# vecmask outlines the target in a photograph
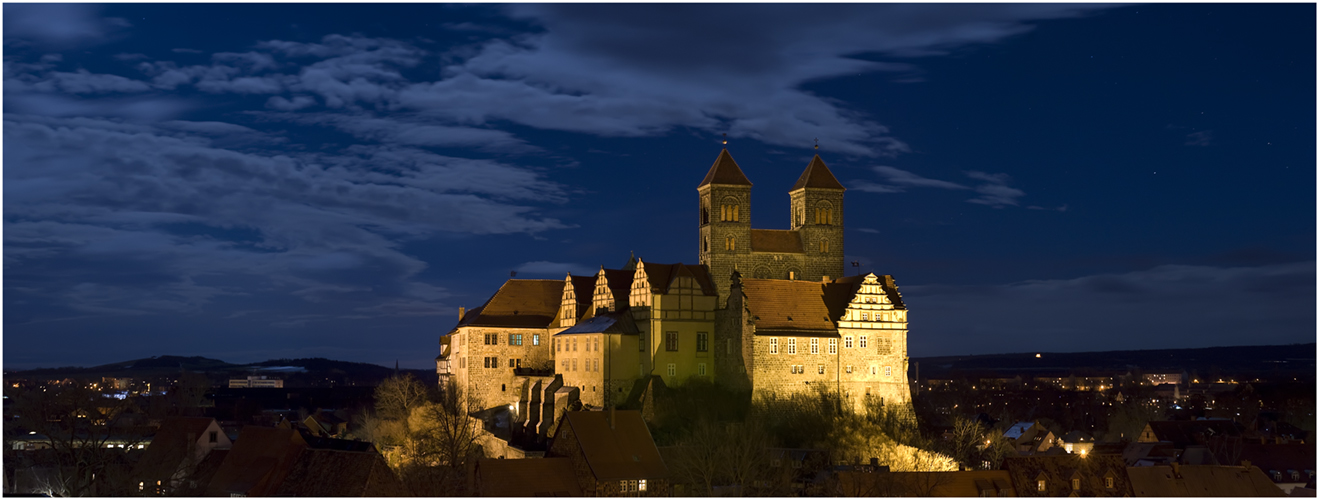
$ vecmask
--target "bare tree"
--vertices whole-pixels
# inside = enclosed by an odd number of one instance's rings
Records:
[[[112,398],[79,384],[39,389],[16,389],[9,392],[9,402],[18,418],[17,425],[45,437],[52,474],[46,475],[45,493],[55,496],[124,495],[129,493],[129,466],[124,455],[140,443],[144,437],[126,425],[132,401]]]
[[[414,409],[428,402],[428,392],[426,386],[410,374],[404,374],[386,379],[375,390],[375,405],[377,413],[381,418],[392,420],[407,420]]]

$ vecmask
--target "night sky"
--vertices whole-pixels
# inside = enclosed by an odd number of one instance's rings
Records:
[[[92,365],[169,353],[247,362],[284,357],[315,357],[432,368],[439,336],[455,325],[459,306],[478,307],[510,276],[553,279],[625,264],[631,252],[658,263],[697,262],[697,186],[727,138],[729,150],[753,183],[753,226],[771,229],[788,227],[788,191],[816,150],[846,187],[846,254],[863,271],[894,275],[911,312],[910,356],[1314,343],[1316,336],[1316,5],[1079,5],[508,5],[4,4],[3,272],[4,367]]]

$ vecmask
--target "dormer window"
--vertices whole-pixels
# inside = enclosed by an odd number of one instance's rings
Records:
[[[1071,481],[1072,489],[1075,491],[1079,491],[1080,487],[1080,479],[1074,477]]]
[[[1046,481],[1043,479],[1041,479],[1037,481],[1037,492],[1045,492],[1046,490]]]

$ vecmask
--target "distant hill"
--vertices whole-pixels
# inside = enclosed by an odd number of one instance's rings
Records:
[[[239,378],[251,375],[264,375],[285,380],[285,387],[373,386],[394,374],[394,368],[365,363],[331,360],[323,358],[278,359],[246,364],[236,364],[200,356],[186,357],[165,355],[88,367],[45,368],[19,371],[5,371],[6,378],[35,378],[42,379],[79,378],[95,379],[110,377],[149,380],[173,377],[185,372],[204,374],[217,386],[224,385],[229,378]],[[400,373],[411,373],[425,383],[436,383],[436,373],[432,370],[400,369]]]
[[[1316,365],[1316,343],[1268,346],[1242,346],[1199,348],[1060,353],[1046,352],[912,358],[912,362],[919,363],[919,377],[933,379],[976,377],[1103,375],[1136,370],[1146,372],[1184,371],[1189,374],[1194,371],[1204,378],[1226,376],[1253,379],[1281,380],[1295,378],[1314,381]]]

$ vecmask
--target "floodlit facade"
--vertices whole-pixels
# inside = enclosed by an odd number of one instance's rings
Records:
[[[459,324],[441,337],[437,369],[442,384],[452,380],[490,406],[540,401],[527,394],[559,387],[574,387],[587,407],[612,407],[624,401],[640,382],[658,378],[671,387],[696,379],[709,380],[762,397],[825,389],[838,392],[859,409],[869,400],[885,404],[911,401],[907,381],[907,311],[891,275],[843,276],[843,187],[816,155],[790,191],[790,230],[751,229],[750,182],[726,149],[722,151],[698,188],[699,264],[657,264],[633,258],[621,269],[601,269],[592,276],[567,276],[562,280],[509,280],[487,303],[462,314]]]

